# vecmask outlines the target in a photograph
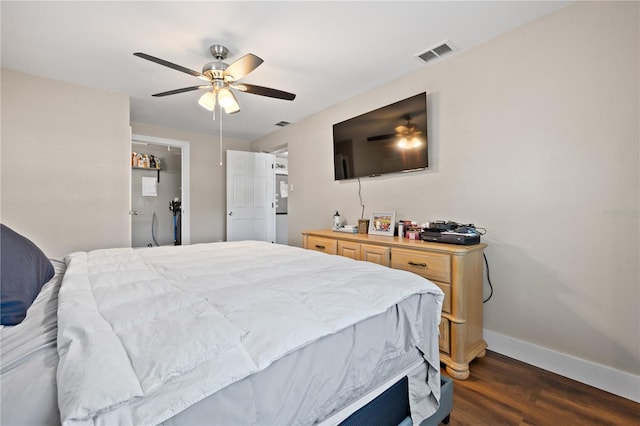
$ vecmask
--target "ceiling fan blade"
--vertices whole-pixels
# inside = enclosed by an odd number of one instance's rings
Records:
[[[271,88],[243,83],[244,84],[232,85],[231,87],[244,92],[269,97],[291,101],[295,99],[296,95],[292,93],[287,92]]]
[[[160,97],[177,94],[202,89],[207,89],[211,87],[212,86],[206,85],[203,85],[199,86],[194,86],[178,89],[172,90],[151,95],[155,97]]]
[[[386,140],[391,139],[396,137],[396,134],[387,134],[385,135],[380,135],[369,137],[367,137],[367,141],[370,142],[374,142]]]
[[[167,61],[141,52],[137,52],[133,54],[133,55],[150,61],[170,68],[202,79],[209,82],[209,79],[203,74],[197,71],[193,70],[187,68]]]
[[[254,54],[248,53],[231,64],[224,70],[223,75],[233,77],[233,81],[237,81],[239,80],[251,72],[264,62],[263,60]]]

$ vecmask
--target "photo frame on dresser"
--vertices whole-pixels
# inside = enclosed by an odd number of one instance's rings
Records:
[[[369,222],[369,227],[368,234],[378,235],[389,236],[393,237],[395,233],[396,212],[384,212],[382,213],[372,213],[371,218]]]

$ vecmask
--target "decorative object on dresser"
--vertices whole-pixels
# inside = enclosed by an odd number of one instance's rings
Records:
[[[335,232],[352,233],[357,233],[358,231],[358,227],[355,225],[344,225],[337,228],[331,230]]]
[[[369,219],[359,219],[358,222],[358,233],[363,234],[367,234],[369,226]]]
[[[420,239],[420,233],[422,229],[415,221],[411,221],[404,220],[402,223],[403,233],[402,237],[412,240],[416,240]]]
[[[368,234],[381,235],[393,237],[395,233],[396,213],[394,212],[392,213],[373,213],[370,220]]]
[[[459,245],[404,239],[397,237],[390,238],[373,235],[351,234],[337,234],[329,230],[316,230],[303,232],[303,244],[305,248],[343,256],[358,260],[376,263],[393,268],[413,272],[430,280],[439,286],[445,294],[440,327],[440,361],[445,364],[447,373],[455,379],[466,379],[470,376],[469,363],[477,357],[484,357],[487,345],[483,338],[483,251],[487,244]]]

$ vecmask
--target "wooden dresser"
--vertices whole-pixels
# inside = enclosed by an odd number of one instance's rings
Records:
[[[303,242],[304,248],[376,263],[393,268],[410,271],[425,277],[440,287],[445,294],[440,329],[440,359],[446,366],[446,371],[451,377],[464,380],[469,377],[469,364],[474,358],[484,356],[487,345],[483,338],[483,251],[487,244],[467,246],[436,243],[365,234],[351,234],[327,230],[303,231]]]

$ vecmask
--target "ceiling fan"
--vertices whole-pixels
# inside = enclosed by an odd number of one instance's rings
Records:
[[[141,52],[133,53],[139,57],[173,69],[191,75],[207,82],[207,84],[182,88],[154,94],[151,96],[160,97],[204,89],[208,91],[199,98],[199,104],[210,111],[214,110],[216,102],[229,114],[238,112],[240,108],[237,100],[231,89],[253,94],[291,101],[295,99],[296,95],[291,93],[271,88],[238,82],[241,79],[261,65],[264,61],[254,54],[248,53],[229,65],[221,61],[228,57],[228,49],[221,45],[211,45],[210,51],[215,60],[204,65],[201,72],[196,71]]]
[[[370,142],[376,142],[395,138],[398,141],[397,146],[402,149],[408,149],[415,148],[421,145],[421,141],[417,136],[423,133],[418,130],[417,126],[411,122],[411,114],[406,114],[402,118],[407,121],[406,125],[399,125],[394,128],[396,134],[387,134],[369,137],[366,140]]]
[[[421,142],[417,135],[423,134],[417,128],[415,124],[411,123],[411,115],[407,114],[404,118],[407,120],[407,124],[395,127],[396,135],[398,138],[398,147],[404,149],[416,148],[421,145]]]

